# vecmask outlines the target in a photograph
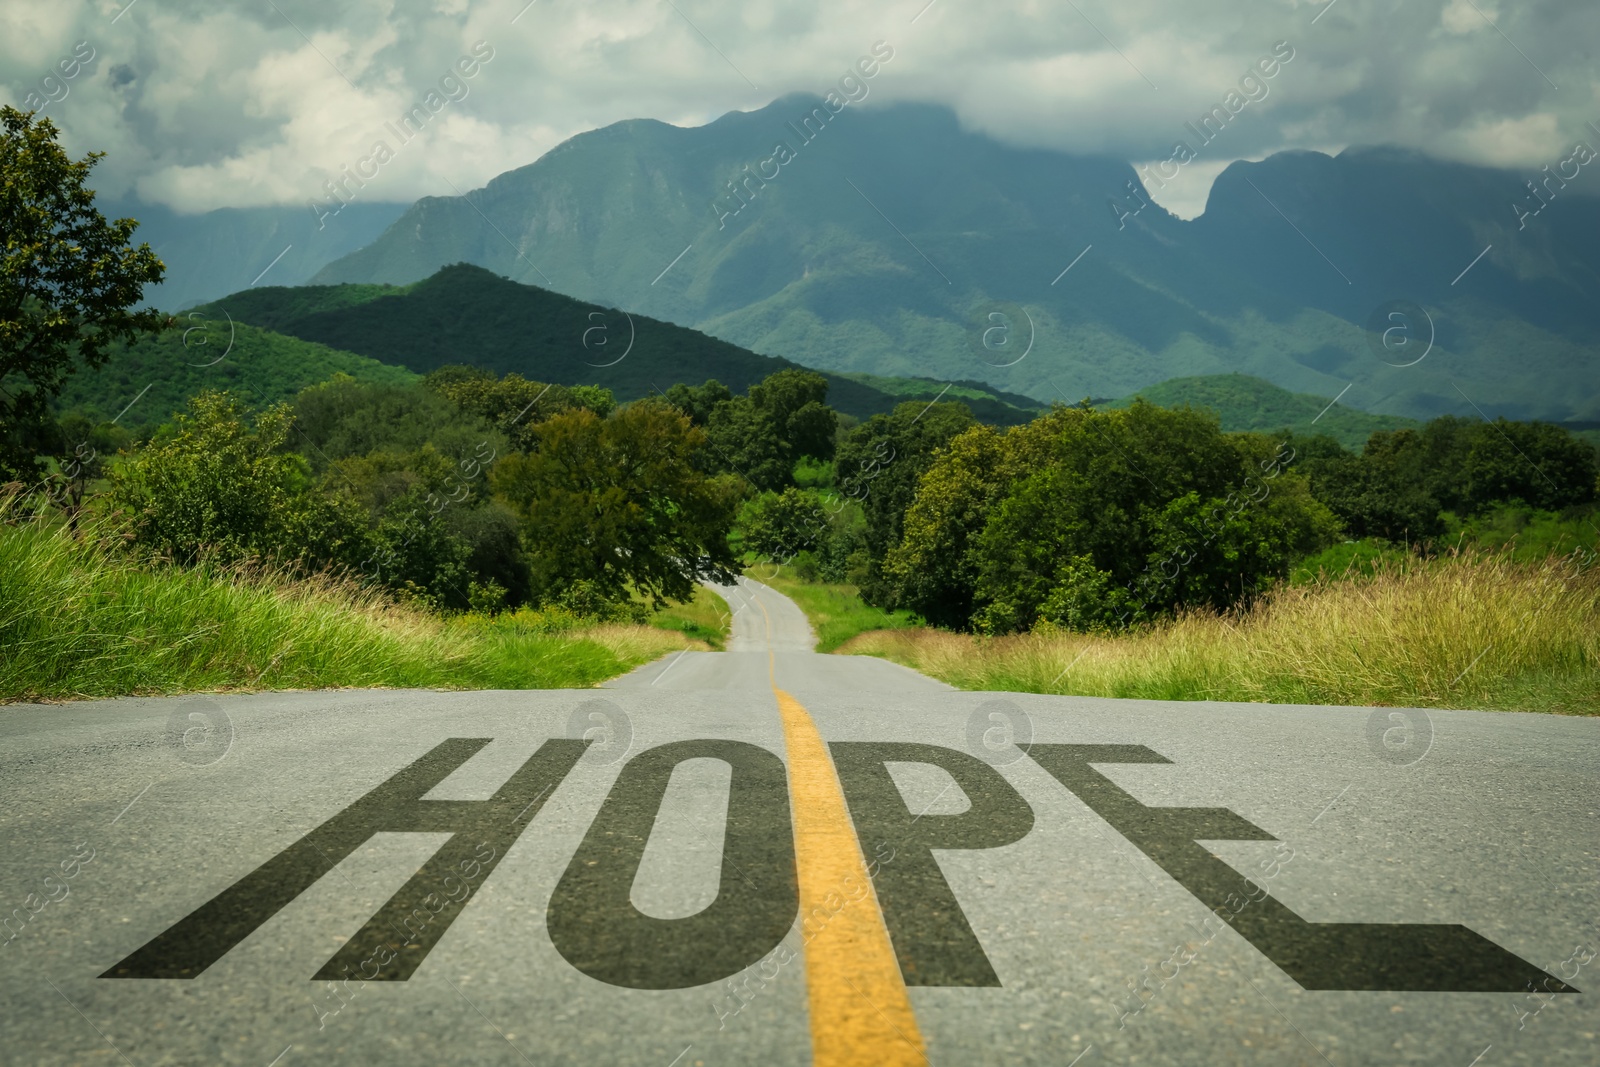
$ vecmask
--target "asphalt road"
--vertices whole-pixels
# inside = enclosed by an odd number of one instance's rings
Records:
[[[1148,702],[959,692],[891,663],[813,654],[804,616],[785,598],[752,582],[726,594],[736,613],[729,652],[675,654],[594,691],[293,693],[0,708],[0,1061],[9,1064],[567,1064],[657,1067],[722,1064],[1440,1064],[1600,1064],[1600,721],[1526,714]]]

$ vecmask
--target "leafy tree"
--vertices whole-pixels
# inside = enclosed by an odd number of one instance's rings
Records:
[[[392,502],[376,526],[371,554],[362,562],[364,575],[433,608],[448,607],[463,610],[473,606],[469,585],[471,547],[453,534],[440,506],[415,490]]]
[[[131,441],[131,435],[120,426],[74,411],[57,420],[58,438],[49,452],[56,461],[56,469],[47,483],[46,490],[53,503],[60,507],[67,517],[69,526],[75,529],[85,507],[90,485],[106,476],[108,459]]]
[[[1329,510],[1312,499],[1303,481],[1280,474],[1285,462],[1274,441],[1254,435],[1222,435],[1214,417],[1194,410],[1164,410],[1141,402],[1122,410],[1059,409],[1005,435],[980,427],[958,436],[921,479],[900,540],[884,563],[898,606],[909,607],[935,621],[1002,633],[1029,628],[1042,619],[1076,628],[1117,624],[1191,604],[1226,605],[1282,575],[1296,555],[1319,547],[1338,530]]]
[[[610,391],[597,386],[566,387],[527,380],[517,373],[509,373],[501,378],[478,368],[454,365],[432,371],[423,382],[428,389],[499,431],[518,451],[530,451],[534,446],[534,426],[552,415],[575,408],[587,408],[603,419],[616,407],[615,399]]]
[[[797,369],[787,369],[775,373],[750,388],[748,396],[753,405],[770,419],[785,447],[790,463],[804,457],[826,460],[834,456],[837,415],[826,406],[827,380],[815,372]]]
[[[795,464],[804,457],[825,461],[833,457],[838,418],[825,402],[828,385],[826,379],[811,371],[789,369],[777,372],[750,388],[748,396],[723,400],[718,397],[723,388],[709,381],[697,392],[686,387],[678,392],[669,392],[668,400],[693,417],[704,410],[711,451],[708,455],[716,469],[740,474],[759,490],[777,490],[792,484]]]
[[[593,412],[600,418],[604,418],[613,412],[618,405],[612,390],[596,385],[580,385],[570,387],[570,395],[576,404]]]
[[[758,498],[746,509],[743,526],[745,548],[778,562],[784,562],[801,552],[813,551],[824,541],[829,531],[828,516],[814,494],[788,487],[781,493],[767,493]]]
[[[179,415],[172,433],[133,453],[112,471],[111,502],[131,511],[134,541],[185,564],[204,558],[226,563],[256,556],[358,567],[370,547],[364,510],[352,500],[326,497],[311,491],[310,467],[301,456],[284,451],[292,419],[286,404],[274,406],[248,421],[245,406],[229,393],[205,392],[190,400],[188,414]]]
[[[0,481],[27,478],[38,474],[37,450],[49,421],[49,405],[78,364],[94,369],[106,360],[108,344],[157,330],[165,318],[155,310],[130,311],[142,298],[145,285],[160,282],[165,268],[146,243],[134,248],[128,244],[137,224],[133,219],[106,220],[94,206],[94,192],[84,185],[101,152],[73,161],[58,143],[54,124],[7,106],[0,109]]]
[[[968,627],[974,611],[979,561],[973,549],[992,509],[1029,468],[1043,463],[1049,454],[1052,429],[1061,419],[1081,417],[1060,409],[1032,423],[1003,432],[985,425],[973,425],[952,439],[916,481],[913,500],[906,511],[900,539],[889,549],[882,563],[879,601],[883,607],[909,608],[935,625],[958,629]]]
[[[865,539],[866,525],[858,504],[847,502],[839,512],[830,516],[828,533],[815,551],[815,578],[824,582],[847,583],[861,587],[868,577]]]
[[[714,409],[705,431],[708,444],[706,459],[713,470],[740,475],[759,491],[778,490],[789,484],[792,477],[793,461],[771,417],[746,397],[738,397]]]
[[[1265,592],[1299,560],[1332,544],[1342,531],[1331,511],[1311,496],[1304,476],[1281,472],[1274,480],[1258,482],[1258,490],[1231,493],[1228,497],[1203,500],[1194,491],[1171,501],[1152,518],[1147,573],[1154,571],[1155,581],[1136,586],[1124,603],[1109,601],[1103,623],[1149,617],[1182,607],[1205,606],[1219,610],[1250,601]]]
[[[501,590],[500,604],[512,606],[528,603],[533,597],[530,569],[520,543],[518,519],[512,511],[498,501],[489,501],[480,506],[455,508],[444,513],[450,531],[467,549],[466,567],[471,576],[469,580],[487,588],[491,585]]]
[[[1589,503],[1595,499],[1595,450],[1560,427],[1545,423],[1520,423],[1500,419],[1490,423],[1447,416],[1433,420],[1420,429],[1373,433],[1359,457],[1322,447],[1309,450],[1300,466],[1309,477],[1313,493],[1330,506],[1355,536],[1422,542],[1444,535],[1448,526],[1447,512],[1467,516],[1482,515],[1500,505],[1519,504],[1549,511]]]
[[[847,433],[835,456],[835,481],[841,494],[859,503],[866,519],[862,535],[867,562],[862,594],[866,602],[887,607],[892,595],[882,572],[882,563],[891,546],[900,541],[903,518],[912,501],[918,480],[932,463],[935,453],[976,422],[965,404],[914,402],[900,404],[891,413],[872,417]]]
[[[665,399],[688,415],[693,425],[704,428],[709,423],[713,412],[720,405],[732,400],[732,392],[713,378],[697,387],[679,383],[670,387],[664,395]]]
[[[1595,450],[1590,444],[1571,436],[1564,428],[1541,422],[1524,423],[1500,419],[1478,426],[1465,456],[1465,512],[1478,515],[1499,503],[1521,502],[1534,508],[1553,511],[1594,500],[1597,469]]]
[[[732,580],[735,562],[726,540],[740,493],[735,482],[706,476],[696,465],[697,454],[705,445],[705,435],[671,404],[645,399],[622,408],[603,420],[587,409],[568,410],[536,425],[533,452],[507,455],[489,473],[494,492],[519,516],[535,594],[540,601],[555,600],[563,587],[577,580],[591,581],[607,598],[625,599],[630,584],[653,602],[689,599],[699,579]]]
[[[1445,528],[1440,514],[1443,506],[1433,489],[1451,487],[1429,476],[1421,434],[1412,430],[1374,432],[1361,456],[1347,454],[1312,456],[1302,465],[1316,497],[1330,507],[1355,538],[1376,537],[1396,541],[1418,541],[1441,534]]]
[[[480,415],[463,410],[437,392],[416,384],[401,385],[360,381],[343,373],[301,391],[294,400],[295,432],[293,442],[319,467],[351,457],[365,456],[377,451],[407,454],[428,446],[447,458],[445,464],[476,458],[480,462],[507,449],[507,438]]]

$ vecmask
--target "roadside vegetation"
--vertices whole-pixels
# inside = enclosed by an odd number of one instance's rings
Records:
[[[865,604],[855,586],[845,583],[824,583],[803,581],[794,575],[793,568],[757,563],[746,570],[747,575],[775,589],[794,600],[806,614],[818,638],[816,651],[825,653],[835,651],[858,635],[868,632],[892,631],[921,624],[921,620],[906,611],[890,612]]]
[[[672,604],[647,616],[648,625],[680,634],[691,640],[701,642],[713,651],[723,651],[731,629],[731,611],[722,597],[706,586],[699,586],[690,600]]]
[[[1221,433],[1215,414],[1135,402],[1122,409],[1056,408],[1025,426],[1002,430],[920,405],[866,421],[845,439],[830,472],[834,492],[798,488],[756,499],[741,516],[748,547],[782,558],[770,541],[799,545],[776,584],[805,608],[820,632],[829,620],[896,616],[896,623],[837,642],[838,652],[883,655],[963,688],[1171,699],[1471,707],[1600,714],[1600,613],[1596,607],[1597,472],[1594,448],[1554,425],[1441,418],[1414,428],[1373,432],[1358,453],[1325,435]],[[859,589],[860,607],[838,583],[845,576]]]
[[[137,560],[118,544],[115,529],[101,523],[73,533],[62,524],[0,523],[0,700],[35,700],[208,691],[360,687],[488,689],[591,686],[677,648],[696,644],[677,634],[634,623],[600,622],[554,610],[443,617],[420,606],[399,603],[375,587],[324,576],[299,576],[280,570],[240,564],[186,566]],[[15,500],[0,504],[0,520],[7,518]]]
[[[97,157],[70,160],[49,121],[0,108],[6,246],[0,265],[0,533],[7,568],[0,594],[0,698],[264,686],[587,684],[690,640],[721,647],[728,607],[701,586],[746,571],[791,595],[810,616],[823,649],[890,654],[965,685],[1190,698],[1415,703],[1592,710],[1596,688],[1593,566],[1600,543],[1597,450],[1558,425],[1445,417],[1399,428],[1304,397],[1264,395],[1249,379],[1177,384],[1252,432],[1226,432],[1216,410],[1148,403],[1057,405],[1018,425],[981,421],[966,400],[916,398],[862,422],[829,406],[829,378],[790,366],[735,392],[714,379],[623,402],[599,385],[546,383],[442,361],[452,331],[392,329],[388,337],[441,355],[421,379],[241,330],[227,333],[264,364],[241,372],[206,329],[133,307],[165,268],[147,245],[132,246],[135,220],[104,220],[84,183]],[[188,358],[185,382],[124,423],[73,397],[121,395],[157,351]],[[373,288],[306,291],[303,300],[375,303],[390,297]],[[460,268],[449,283],[468,286],[482,271]],[[115,389],[74,390],[98,373]]]
[[[862,634],[839,651],[883,656],[964,689],[1174,700],[1255,701],[1277,703],[1443,707],[1600,714],[1600,572],[1572,556],[1525,563],[1497,554],[1459,554],[1433,560],[1383,561],[1363,574],[1333,574],[1306,583],[1280,586],[1247,609],[1226,613],[1196,610],[1126,633],[1074,633],[1043,625],[1026,634],[992,637],[921,628]]]

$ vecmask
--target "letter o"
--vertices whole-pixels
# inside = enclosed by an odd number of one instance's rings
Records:
[[[547,929],[557,951],[578,970],[608,984],[637,989],[676,989],[708,984],[732,976],[766,956],[791,929],[798,911],[798,891],[786,768],[777,755],[755,745],[731,740],[695,740],[663,744],[632,757],[622,770],[552,894],[547,913]],[[732,768],[718,895],[710,905],[692,916],[658,920],[639,911],[631,901],[632,888],[672,772],[679,762],[708,757],[726,762]]]

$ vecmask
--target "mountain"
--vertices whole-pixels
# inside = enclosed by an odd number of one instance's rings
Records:
[[[108,218],[132,217],[140,223],[133,240],[149,244],[167,266],[165,282],[146,288],[143,305],[178,311],[261,282],[282,285],[300,285],[328,263],[375,240],[408,206],[400,203],[353,203],[321,220],[305,206],[228,208],[187,216],[163,206],[127,199],[102,201],[96,207]]]
[[[458,263],[410,286],[353,285],[249,288],[195,310],[212,322],[229,319],[422,373],[447,364],[466,363],[501,374],[516,371],[529,379],[564,385],[599,384],[624,401],[714,377],[738,393],[780,369],[800,366],[790,361],[756,354],[682,326],[581,301],[534,286],[516,283],[478,267]],[[892,409],[899,402],[938,395],[939,383],[893,383],[895,394],[836,374],[825,374],[830,383],[828,402],[839,411],[862,418]],[[963,396],[978,416],[1005,426],[1026,421],[1035,413],[968,385]]]
[[[255,407],[292,400],[299,390],[341,373],[370,382],[400,384],[418,380],[416,373],[366,357],[235,321],[219,313],[213,319],[198,311],[179,319],[179,326],[128,345],[115,344],[105,365],[93,371],[81,370],[69,377],[55,406],[59,412],[80,411],[99,421],[115,419],[119,425],[132,430],[157,426],[185,407],[188,398],[206,389],[233,390]]]
[[[1392,148],[1352,148],[1336,156],[1296,151],[1228,167],[1216,180],[1204,215],[1187,222],[1161,209],[1127,161],[1006,145],[961,125],[949,109],[916,103],[829,111],[818,98],[798,94],[691,129],[638,119],[582,134],[463,197],[424,197],[370,244],[327,265],[312,281],[408,284],[461,260],[597,304],[626,307],[751,349],[833,371],[981,382],[1040,401],[1121,396],[1174,377],[1243,372],[1296,392],[1334,397],[1363,410],[1424,419],[1448,411],[1571,420],[1600,418],[1600,246],[1600,180],[1558,160],[1541,207],[1520,174],[1442,162]],[[1389,301],[1410,301],[1403,319],[1388,319]]]
[[[1418,428],[1421,423],[1404,417],[1375,415],[1348,408],[1328,398],[1290,392],[1261,379],[1239,374],[1177,378],[1140,390],[1137,394],[1103,405],[1114,408],[1127,407],[1140,398],[1158,406],[1203,408],[1217,412],[1224,432],[1253,431],[1270,433],[1289,429],[1299,434],[1326,434],[1337,439],[1345,448],[1359,453],[1373,431]]]

